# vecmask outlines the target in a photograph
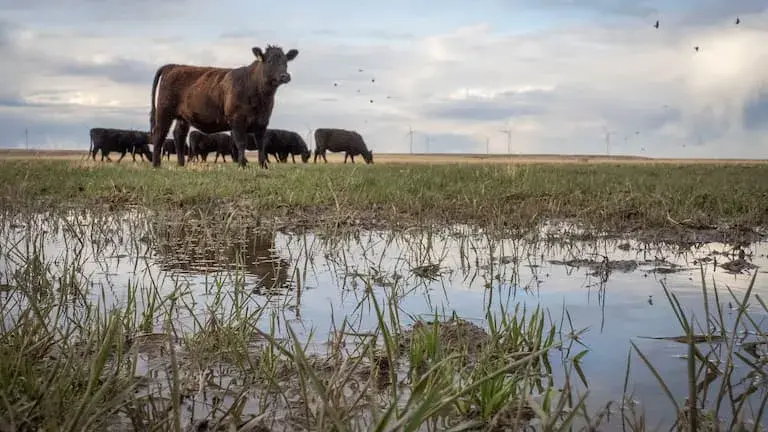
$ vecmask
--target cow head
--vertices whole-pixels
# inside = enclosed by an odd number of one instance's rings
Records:
[[[373,152],[370,150],[367,151],[362,153],[362,155],[367,164],[373,164]]]
[[[274,87],[290,82],[291,76],[287,71],[288,62],[292,61],[298,54],[298,50],[290,49],[286,54],[279,46],[268,45],[264,51],[259,47],[253,47],[252,51],[257,60],[262,63],[262,67],[261,71],[265,82]]]
[[[311,156],[311,151],[307,148],[301,155],[301,159],[303,163],[307,163]]]

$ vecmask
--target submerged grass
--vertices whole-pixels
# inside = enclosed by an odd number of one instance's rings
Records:
[[[761,314],[768,314],[768,307],[759,294],[752,293],[758,273],[754,273],[749,285],[740,299],[732,289],[728,288],[728,298],[737,305],[735,322],[729,326],[725,322],[725,308],[716,285],[711,288],[716,301],[711,305],[702,265],[701,277],[705,315],[702,323],[692,314],[686,313],[677,296],[666,285],[662,283],[669,305],[678,319],[683,335],[681,339],[688,347],[685,359],[687,363],[688,387],[685,399],[681,402],[675,397],[665,379],[644,353],[631,341],[631,348],[651,372],[665,396],[669,399],[678,414],[673,428],[682,431],[764,430],[765,409],[768,404],[768,389],[765,384],[768,361],[768,335],[763,323],[755,319],[755,313],[750,313],[748,308],[750,299],[754,298],[759,306],[756,311]],[[632,417],[624,418],[623,425],[631,430],[644,430],[647,414],[634,412]],[[625,392],[630,370],[630,362],[628,358]]]
[[[443,222],[518,227],[528,227],[545,219],[568,219],[597,228],[626,230],[672,228],[697,229],[723,225],[749,227],[768,226],[768,183],[759,180],[768,176],[768,164],[737,165],[605,164],[542,164],[520,165],[445,164],[429,165],[396,164],[356,165],[346,164],[272,165],[268,171],[251,168],[242,171],[232,164],[189,164],[182,169],[168,162],[159,170],[154,170],[146,163],[101,164],[89,162],[42,160],[0,160],[0,198],[5,206],[22,205],[38,202],[48,205],[107,204],[114,208],[131,203],[157,209],[185,209],[238,208],[251,212],[254,217],[286,217],[299,225],[314,226],[323,223],[370,225],[416,224],[422,222]]]
[[[379,300],[370,278],[360,276],[361,292],[357,309],[374,308],[379,325],[365,333],[351,325],[355,318],[347,315],[339,326],[332,322],[327,353],[318,352],[313,335],[300,338],[278,309],[254,306],[256,294],[235,282],[234,287],[214,282],[206,299],[196,298],[184,283],[154,280],[146,286],[128,282],[124,301],[109,305],[103,292],[94,292],[81,266],[83,245],[98,238],[77,237],[65,256],[46,257],[42,239],[47,231],[27,225],[27,241],[1,249],[6,269],[0,309],[0,426],[3,430],[183,430],[216,430],[221,426],[250,430],[348,430],[412,431],[423,430],[464,430],[478,427],[502,430],[527,423],[535,416],[549,415],[549,404],[538,405],[531,398],[552,387],[550,352],[562,344],[554,338],[559,333],[539,308],[531,314],[520,308],[496,320],[489,310],[490,333],[457,317],[441,321],[436,313],[431,323],[419,320],[412,326],[401,325],[399,294],[404,288],[394,283]],[[283,337],[278,337],[278,321],[284,322]],[[204,313],[193,305],[205,299]],[[75,220],[70,234],[77,234]]]
[[[354,273],[355,312],[321,325],[330,329],[328,341],[316,340],[313,331],[299,336],[300,322],[286,317],[289,306],[247,288],[238,268],[228,269],[225,278],[206,281],[205,295],[195,294],[182,279],[161,280],[149,274],[149,282],[128,281],[118,303],[110,304],[84,271],[86,244],[105,254],[118,253],[113,243],[136,241],[134,259],[163,240],[174,241],[174,231],[185,225],[213,237],[249,232],[238,218],[200,224],[154,219],[146,223],[157,238],[125,239],[103,219],[88,220],[70,216],[61,218],[60,230],[67,230],[70,239],[59,256],[46,256],[43,245],[51,227],[26,216],[22,241],[0,245],[1,278],[0,309],[0,430],[294,430],[374,431],[517,430],[526,427],[549,431],[616,429],[620,426],[609,403],[591,400],[581,363],[590,353],[578,340],[584,329],[573,328],[566,308],[559,322],[542,308],[496,306],[490,298],[480,320],[435,311],[416,316],[403,312],[402,300],[413,287],[406,277]],[[767,315],[765,301],[752,291],[755,279],[741,299],[730,289],[728,301],[706,283],[702,267],[702,292],[707,312],[703,324],[687,314],[672,290],[664,289],[688,343],[688,402],[675,395],[648,357],[631,341],[632,351],[653,374],[677,415],[678,430],[757,430],[768,398],[763,382],[768,349],[763,322],[753,317],[747,305],[753,297]],[[627,429],[645,431],[658,423],[652,414],[624,402],[618,418]],[[433,250],[428,237],[410,250],[408,267],[431,269],[445,252]],[[255,237],[238,253],[226,248],[216,252],[244,265],[253,249],[272,247]],[[732,327],[727,329],[722,303],[735,302],[739,315]],[[299,294],[304,281],[299,270],[272,279],[290,278],[288,285]],[[364,330],[357,322],[362,310],[374,311],[374,328]],[[414,272],[418,278],[437,277],[438,271]],[[342,251],[335,247],[340,267],[348,271]],[[192,250],[206,249],[206,243],[190,243]],[[280,273],[271,267],[258,269],[269,275]],[[631,381],[628,359],[626,388]],[[134,226],[128,230],[136,236],[141,230]],[[710,290],[716,302],[708,302]]]

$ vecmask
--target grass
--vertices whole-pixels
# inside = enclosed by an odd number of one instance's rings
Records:
[[[655,164],[452,164],[419,165],[407,164],[345,165],[333,164],[273,166],[267,171],[251,168],[243,171],[230,164],[191,164],[183,169],[165,161],[162,170],[153,170],[145,163],[104,164],[61,160],[9,160],[0,161],[0,198],[5,206],[83,206],[106,205],[114,209],[135,205],[161,210],[206,211],[238,210],[248,212],[253,218],[309,228],[328,225],[394,226],[439,223],[466,223],[501,229],[529,228],[545,220],[571,220],[593,229],[617,231],[659,230],[691,230],[730,227],[752,228],[768,226],[768,181],[768,164],[697,164],[689,165]]]
[[[579,342],[584,329],[574,328],[566,308],[559,319],[543,308],[507,307],[490,301],[476,322],[435,309],[416,316],[405,312],[402,304],[406,295],[417,288],[407,277],[388,277],[375,271],[351,275],[358,285],[350,290],[353,312],[318,325],[329,330],[328,340],[317,340],[312,329],[303,336],[284,295],[257,294],[246,279],[249,245],[235,253],[226,245],[225,261],[241,264],[207,279],[202,294],[180,278],[151,271],[146,251],[170,244],[179,247],[177,233],[183,227],[223,242],[253,228],[246,218],[200,219],[193,214],[173,222],[161,215],[117,220],[114,213],[50,212],[41,216],[7,211],[1,225],[0,261],[5,268],[0,281],[0,430],[183,430],[214,430],[219,426],[239,430],[374,430],[378,431],[509,430],[532,424],[546,431],[615,429],[650,430],[655,419],[632,403],[629,388],[633,363],[628,359],[625,392],[618,418],[610,415],[616,409],[578,389],[590,381],[580,368],[590,351]],[[758,314],[768,314],[764,299],[753,293],[755,278],[742,297],[729,288],[727,298],[706,283],[702,267],[702,295],[707,315],[698,319],[687,314],[672,290],[664,289],[688,344],[688,403],[675,396],[649,357],[629,341],[630,358],[652,371],[660,390],[677,414],[678,430],[744,430],[762,419],[768,395],[764,388],[766,333]],[[85,270],[91,255],[124,255],[143,277],[115,283],[113,297]],[[443,254],[419,237],[405,259],[421,278],[439,277],[428,263]],[[297,265],[287,281],[294,297],[300,297],[307,273]],[[350,271],[343,249],[327,240],[342,274]],[[57,235],[65,236],[59,254],[49,255],[43,245]],[[737,305],[738,317],[728,329],[723,304],[730,301]],[[191,253],[216,246],[214,241],[185,245]],[[359,321],[365,312],[374,315],[373,328],[363,328]],[[313,246],[306,243],[291,247],[300,255]],[[146,230],[159,234],[156,238],[142,236]],[[757,312],[747,306],[755,299]]]

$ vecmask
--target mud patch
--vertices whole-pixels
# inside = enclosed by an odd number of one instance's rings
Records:
[[[565,261],[557,260],[549,260],[550,264],[581,268],[591,269],[593,274],[598,274],[607,272],[618,271],[624,273],[632,272],[638,268],[638,263],[634,260],[609,260],[607,257],[601,260],[585,259],[574,259]]]
[[[401,349],[405,350],[408,348],[417,335],[423,335],[428,332],[437,334],[439,339],[440,344],[448,350],[465,352],[471,356],[476,356],[487,344],[490,340],[490,337],[486,331],[477,325],[465,320],[456,318],[451,318],[450,320],[441,322],[437,321],[425,321],[421,320],[417,321],[407,330],[403,332],[402,336]]]
[[[651,268],[643,271],[647,273],[667,274],[676,273],[687,270],[688,268],[660,259],[646,260],[642,261],[632,260],[611,260],[605,257],[601,260],[587,259],[582,258],[567,260],[553,260],[547,261],[551,264],[577,268],[584,268],[589,269],[588,276],[600,276],[607,277],[611,272],[631,273],[641,268],[650,266]]]
[[[729,273],[734,274],[740,274],[748,270],[759,268],[760,267],[750,262],[743,258],[737,258],[737,259],[718,265]]]

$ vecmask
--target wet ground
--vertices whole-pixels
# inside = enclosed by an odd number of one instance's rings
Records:
[[[498,239],[464,227],[447,227],[439,230],[365,231],[332,236],[315,233],[261,232],[254,228],[243,228],[221,221],[215,229],[192,219],[179,223],[154,221],[132,214],[94,218],[86,213],[72,213],[66,218],[43,215],[8,217],[1,231],[0,244],[10,245],[0,249],[0,286],[10,286],[13,272],[24,266],[32,249],[45,252],[40,261],[70,268],[74,263],[91,288],[87,296],[110,305],[125,304],[133,286],[153,287],[162,298],[178,289],[190,293],[197,303],[176,316],[184,329],[195,331],[209,318],[208,307],[215,302],[226,310],[267,307],[277,312],[280,336],[284,336],[287,323],[304,339],[313,331],[312,350],[323,353],[334,321],[338,327],[345,315],[360,333],[377,327],[377,318],[371,306],[360,307],[360,297],[369,289],[384,303],[387,295],[398,297],[403,326],[411,325],[416,318],[450,317],[453,313],[481,327],[486,327],[485,314],[522,307],[544,306],[555,323],[565,322],[563,331],[586,329],[579,340],[590,350],[581,363],[589,384],[590,400],[599,405],[622,397],[629,345],[632,340],[655,365],[674,394],[681,400],[687,392],[686,345],[670,339],[683,334],[663,291],[662,283],[678,296],[684,309],[703,321],[702,267],[711,302],[713,285],[717,286],[727,322],[734,319],[736,303],[726,288],[743,295],[754,273],[758,273],[753,292],[764,297],[768,292],[768,246],[764,243],[733,245],[715,243],[677,245],[641,243],[620,239],[584,241],[558,240],[555,231],[538,233],[534,239]],[[640,362],[634,362],[629,384],[635,398],[654,419],[669,421],[673,413],[652,374]],[[146,330],[162,334],[162,322],[153,321]],[[147,348],[145,369],[158,359]],[[265,330],[271,318],[265,313],[261,319]],[[758,315],[760,306],[751,301],[750,310]],[[190,377],[193,389],[201,377]]]

